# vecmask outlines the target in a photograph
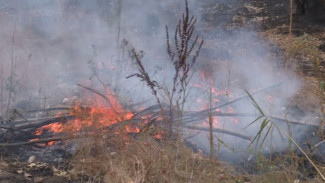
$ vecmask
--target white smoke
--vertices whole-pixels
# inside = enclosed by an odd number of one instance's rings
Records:
[[[126,79],[126,77],[136,72],[136,67],[128,56],[127,50],[118,49],[121,43],[116,39],[126,40],[134,47],[145,52],[143,60],[145,66],[154,80],[170,86],[173,73],[173,67],[168,58],[166,51],[166,38],[165,25],[168,25],[171,35],[184,9],[184,0],[166,0],[162,1],[146,0],[121,0],[121,18],[118,14],[119,0],[113,0],[18,0],[0,0],[0,19],[2,27],[0,31],[0,39],[2,43],[0,49],[0,61],[4,71],[0,78],[3,85],[5,103],[8,99],[8,92],[4,86],[8,85],[10,74],[11,63],[13,59],[15,95],[16,102],[23,99],[36,99],[41,91],[50,97],[49,102],[55,102],[77,94],[80,89],[74,83],[82,83],[96,87],[100,86],[93,72],[97,74],[100,79],[111,86],[115,93],[123,99],[136,103],[152,98],[150,90],[136,78]],[[210,1],[191,1],[189,3],[190,12],[198,18],[196,27],[197,32],[205,41],[192,83],[203,83],[201,73],[206,71],[211,74],[216,89],[232,91],[227,97],[224,93],[220,98],[221,102],[230,101],[245,94],[244,89],[253,91],[277,84],[282,83],[281,86],[256,96],[256,100],[268,114],[280,115],[286,109],[289,99],[299,91],[299,80],[292,75],[280,70],[281,60],[273,55],[270,44],[253,30],[243,28],[239,30],[225,31],[224,24],[210,25],[202,20],[201,15],[202,6]],[[219,118],[219,126],[251,136],[255,135],[260,126],[254,125],[246,130],[242,129],[255,118],[238,118],[238,125],[227,118]],[[188,110],[197,109],[198,105],[197,99],[207,100],[207,91],[193,87],[193,91],[188,100]],[[237,112],[257,113],[254,107],[248,99],[230,106]],[[237,138],[223,135],[224,141],[231,146],[244,148],[248,144]],[[208,141],[207,134],[201,134],[193,140],[204,148],[208,148]],[[283,150],[287,145],[281,142],[278,134],[274,139],[278,150]],[[216,1],[213,3],[228,4],[235,7],[243,6],[237,1]],[[216,19],[226,20],[228,15]],[[267,100],[272,95],[273,103]],[[2,103],[2,109],[6,106]]]

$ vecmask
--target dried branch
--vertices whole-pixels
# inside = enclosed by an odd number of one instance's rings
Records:
[[[210,109],[208,109],[192,113],[193,116],[200,115],[208,116],[210,110],[213,111],[215,110],[229,105],[243,100],[246,99],[247,99],[250,97],[247,95],[240,97],[233,100],[217,106]],[[278,87],[282,85],[282,83],[277,83],[279,84],[276,84],[266,88],[264,88],[255,92],[251,93],[251,95],[255,95],[259,93],[266,92],[264,91],[268,90]],[[188,115],[187,117],[189,117]]]
[[[23,120],[12,122],[12,124],[0,126],[0,128],[11,128],[14,130],[20,130],[32,128],[36,128],[49,124],[57,122],[62,122],[70,120],[75,118],[75,116],[73,115],[67,114],[69,115],[58,116],[60,117],[53,117],[41,118],[26,120],[28,121]]]
[[[168,31],[168,26],[166,26],[166,30],[167,52],[169,57],[171,61],[174,66],[174,71],[172,87],[171,91],[168,91],[170,110],[169,117],[170,115],[169,125],[171,130],[173,128],[171,123],[172,121],[176,122],[178,127],[182,121],[182,117],[184,109],[184,105],[187,99],[188,94],[187,87],[190,79],[189,74],[197,60],[198,56],[203,44],[203,39],[198,45],[198,36],[195,37],[194,41],[192,41],[192,38],[195,27],[196,19],[192,16],[190,14],[187,0],[185,0],[185,15],[183,12],[182,18],[179,20],[174,33],[174,45],[173,50]],[[173,114],[173,106],[176,106],[180,115],[180,120],[174,120]],[[179,130],[177,130],[177,138],[179,135]],[[195,53],[193,56],[193,52]]]
[[[55,107],[47,108],[33,109],[25,111],[23,112],[28,112],[32,113],[35,112],[50,111],[57,111],[66,110],[70,110],[75,106],[64,106],[60,107]]]
[[[160,87],[158,83],[154,80],[151,80],[150,76],[149,75],[145,69],[142,62],[142,59],[144,55],[143,51],[140,51],[138,54],[135,49],[136,48],[132,48],[131,50],[130,48],[130,55],[136,62],[137,67],[138,65],[138,69],[139,73],[133,74],[127,77],[127,78],[136,77],[140,78],[141,81],[144,81],[151,90],[152,93],[155,97],[159,105],[161,104],[160,100],[157,94],[157,91]]]
[[[185,114],[183,119],[183,123],[192,123],[208,118],[211,114],[211,116],[228,117],[259,117],[255,114],[251,113],[230,113],[216,112],[212,112],[207,115],[203,114],[205,113],[197,114],[201,111],[190,114],[191,112],[189,114]],[[306,121],[306,122],[291,120],[276,116],[266,116],[269,118],[273,120],[274,122],[287,123],[296,125],[307,126],[319,127],[320,126],[316,123],[314,124]]]
[[[75,84],[77,85],[94,93],[100,96],[105,99],[108,103],[112,105],[111,101],[108,99],[110,98],[108,98],[103,94],[91,88],[85,86],[78,83]]]
[[[175,92],[178,84],[184,85],[188,78],[188,74],[191,69],[196,61],[203,43],[202,39],[197,47],[198,42],[198,37],[197,35],[192,44],[190,44],[191,39],[195,28],[196,19],[192,16],[190,19],[188,4],[187,0],[185,2],[185,14],[183,14],[182,19],[178,23],[175,30],[174,38],[175,52],[172,49],[169,36],[168,27],[167,25],[166,28],[167,52],[174,66],[175,73],[174,74],[174,80],[172,92]],[[196,46],[197,48],[193,56],[191,61],[188,60]],[[175,57],[176,54],[176,59]]]
[[[223,129],[215,128],[212,129],[213,132],[222,133],[234,136],[247,140],[251,140],[251,137],[246,135],[245,135],[235,132]],[[210,129],[205,127],[194,126],[190,126],[186,125],[188,126],[184,126],[184,128],[195,130],[206,131],[210,131]]]
[[[152,119],[149,123],[148,121],[148,124],[144,127],[137,133],[133,136],[135,138],[144,132],[148,129],[156,122],[157,118]]]
[[[14,92],[13,87],[14,68],[14,44],[16,32],[16,25],[15,23],[14,31],[12,36],[11,45],[11,63],[10,70],[9,87],[9,93],[7,105],[7,112],[9,115],[9,111],[11,103],[12,97],[12,93]]]
[[[26,142],[22,142],[10,143],[0,143],[0,148],[1,146],[4,147],[11,147],[15,146],[30,145],[40,143],[46,143],[50,142],[57,141],[69,140],[69,138],[58,137],[54,137],[52,138],[42,139],[38,140],[34,140]]]

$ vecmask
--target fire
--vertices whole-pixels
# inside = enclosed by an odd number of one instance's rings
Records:
[[[78,102],[71,111],[70,114],[76,117],[76,118],[65,123],[54,123],[47,125],[41,127],[41,128],[37,129],[34,135],[38,136],[42,135],[45,131],[47,132],[51,132],[55,134],[60,133],[75,133],[87,128],[92,129],[100,129],[117,123],[123,121],[129,120],[135,115],[131,112],[125,111],[119,101],[109,89],[107,89],[106,92],[107,99],[109,100],[109,107],[103,104],[103,99],[99,97],[95,96],[95,103],[89,107],[82,107]],[[126,125],[124,128],[127,133],[139,133],[141,130],[137,127]],[[51,142],[47,145],[51,145],[55,142]],[[57,114],[60,116],[63,114]]]
[[[63,130],[63,125],[60,123],[51,123],[53,124],[46,125],[36,130],[37,131],[33,134],[38,136],[40,135],[46,130],[56,133],[61,133]]]
[[[46,143],[41,143],[40,146],[46,146],[47,145],[51,146],[56,142],[54,141],[50,141]],[[40,140],[37,138],[33,139],[31,139],[30,142],[34,142]]]
[[[141,130],[137,127],[135,127],[125,126],[125,130],[129,133],[139,133],[140,131]]]
[[[214,108],[221,101],[227,101],[229,97],[235,95],[227,88],[228,89],[223,89],[217,88],[214,86],[214,82],[213,78],[209,72],[200,72],[200,77],[203,82],[200,83],[196,83],[192,84],[192,86],[199,89],[204,91],[205,92],[210,95],[209,100],[198,98],[196,100],[199,105],[198,110],[206,110],[210,108]],[[220,117],[212,116],[211,120],[209,118],[202,121],[202,125],[206,127],[209,127],[209,120],[213,121],[212,125],[216,128],[220,127]],[[235,113],[235,110],[231,106],[227,106],[227,109],[223,110],[219,109],[221,108],[217,108],[213,111],[217,112],[220,112]],[[238,118],[232,117],[229,119],[237,125],[239,121]],[[208,84],[206,85],[202,84],[204,83]]]
[[[270,103],[273,103],[274,101],[273,97],[270,95],[269,96],[268,94],[267,99]]]
[[[76,118],[63,123],[54,123],[41,127],[33,134],[40,137],[45,132],[50,132],[54,134],[62,133],[75,134],[82,131],[89,130],[86,132],[95,133],[95,129],[103,129],[106,127],[125,121],[132,119],[134,115],[132,112],[125,110],[120,102],[113,92],[106,86],[105,96],[105,100],[102,96],[96,95],[92,97],[88,100],[89,102],[86,107],[77,102],[70,113],[70,114]],[[210,100],[208,101],[202,98],[197,98],[198,110],[207,110],[210,108],[214,108],[219,101],[224,101],[231,93],[230,89],[222,90],[214,87],[212,77],[207,73],[201,73],[202,78],[209,86],[204,89],[204,82],[199,83],[194,83],[193,86],[202,90],[210,94]],[[209,127],[209,122],[212,122],[212,126],[216,128],[220,127],[220,121],[222,118],[214,116],[210,116],[210,118],[202,119],[202,126]],[[124,130],[115,132],[118,133],[123,133],[124,131],[128,133],[138,133],[141,131],[139,127],[131,124],[124,126]],[[235,110],[229,106],[225,109],[215,108],[213,112],[222,112],[235,113]],[[150,120],[150,113],[149,116],[142,116],[142,125],[148,124]],[[155,135],[155,139],[162,139],[164,135],[164,132],[160,132]],[[234,117],[230,120],[237,124],[239,119]],[[58,113],[57,116],[62,116],[62,113]],[[51,145],[55,142],[51,142],[47,145]]]
[[[162,131],[158,132],[155,136],[155,139],[160,140],[165,136],[165,135],[164,131]]]

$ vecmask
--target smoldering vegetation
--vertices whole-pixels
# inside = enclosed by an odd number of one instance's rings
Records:
[[[5,116],[8,108],[36,108],[59,104],[64,98],[81,97],[84,91],[75,84],[79,83],[100,88],[102,83],[106,83],[123,103],[138,103],[152,98],[151,91],[141,82],[134,78],[128,79],[126,77],[136,72],[136,67],[129,55],[129,47],[144,51],[143,63],[150,76],[158,82],[170,88],[172,84],[173,66],[168,57],[166,50],[166,24],[170,29],[173,38],[175,26],[184,9],[184,0],[166,0],[162,1],[142,0],[91,0],[30,0],[26,1],[14,0],[9,1],[0,0],[0,18],[1,24],[0,37],[1,45],[0,50],[1,70],[0,74],[1,84],[1,115]],[[280,86],[261,94],[254,96],[256,100],[268,114],[303,121],[315,121],[315,114],[294,115],[296,111],[289,111],[290,100],[299,90],[299,80],[292,74],[281,70],[282,60],[272,54],[273,46],[261,37],[253,30],[249,28],[227,29],[225,20],[229,19],[228,15],[218,17],[214,25],[202,16],[202,7],[212,3],[228,4],[232,6],[242,6],[242,1],[207,0],[199,2],[192,0],[189,4],[191,14],[197,17],[196,31],[205,42],[202,48],[198,62],[195,66],[191,83],[191,92],[186,102],[186,110],[199,110],[208,106],[209,89],[212,85],[215,91],[213,98],[214,103],[212,107],[245,95],[245,89],[252,92],[274,85],[281,84]],[[219,117],[215,119],[216,126],[254,136],[258,131],[260,125],[256,124],[244,129],[255,117],[223,118]],[[231,112],[252,113],[258,116],[258,112],[248,99],[219,110],[223,112]],[[265,151],[284,151],[290,144],[275,132],[274,136],[267,141],[269,145]],[[248,144],[239,139],[225,135],[219,135],[229,146],[244,150]],[[202,133],[190,140],[205,150],[209,148],[207,134]],[[297,137],[303,134],[303,127],[297,127],[294,133]],[[184,137],[197,133],[196,131],[185,131]],[[232,151],[227,147],[222,149],[229,155]],[[154,104],[155,100],[150,100],[146,105]]]

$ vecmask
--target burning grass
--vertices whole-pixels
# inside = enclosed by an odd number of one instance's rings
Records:
[[[75,118],[64,123],[55,123],[43,126],[37,130],[35,134],[41,136],[46,132],[50,132],[57,136],[63,135],[67,135],[66,139],[71,138],[75,138],[70,142],[74,145],[72,158],[66,160],[70,166],[50,168],[50,173],[61,178],[60,180],[79,182],[195,182],[292,182],[298,180],[311,180],[314,182],[321,182],[314,168],[310,166],[307,159],[292,152],[285,154],[266,156],[256,153],[253,161],[247,162],[242,166],[228,164],[213,158],[209,157],[205,154],[192,152],[200,149],[196,148],[192,149],[186,146],[182,139],[178,139],[174,136],[171,138],[165,138],[166,129],[163,126],[145,125],[150,123],[147,118],[141,118],[141,114],[128,111],[122,107],[117,98],[111,98],[118,107],[107,107],[100,105],[100,102],[94,102],[86,107],[78,103],[70,112]],[[131,124],[124,122],[140,114],[139,122]],[[34,174],[32,170],[25,168],[27,175]],[[320,170],[324,171],[323,167],[315,161]],[[110,129],[110,127],[120,124],[118,128]],[[19,166],[30,166],[26,163]],[[46,144],[50,147],[53,143]],[[147,128],[144,131],[143,125]],[[16,172],[21,170],[15,169]]]
[[[5,182],[17,182],[41,180],[45,182],[103,182],[116,183],[123,182],[127,183],[131,182],[135,183],[148,182],[211,182],[235,182],[239,183],[248,182],[252,183],[269,182],[322,182],[313,168],[311,168],[306,159],[292,152],[275,154],[268,156],[255,152],[254,159],[240,166],[215,160],[211,161],[210,157],[199,152],[197,153],[182,143],[179,147],[175,141],[161,141],[157,140],[149,132],[141,135],[137,139],[131,138],[124,133],[116,134],[111,134],[100,131],[96,131],[98,133],[86,136],[78,141],[72,158],[58,165],[53,165],[41,162],[37,157],[34,161],[21,162],[16,158],[4,158],[1,155],[0,166],[0,181]],[[321,170],[325,173],[325,168],[318,165]]]
[[[317,173],[308,163],[307,159],[292,152],[282,154],[267,156],[257,153],[254,155],[255,159],[250,162],[246,162],[243,166],[233,165],[212,159],[208,156],[201,153],[196,153],[184,144],[170,138],[167,140],[160,140],[157,135],[164,136],[161,129],[151,125],[147,130],[143,131],[134,139],[134,134],[140,131],[130,131],[127,125],[117,131],[108,131],[102,128],[122,121],[126,113],[108,115],[108,109],[94,107],[83,109],[76,107],[71,111],[73,111],[76,118],[70,125],[63,127],[66,133],[77,133],[81,135],[79,139],[75,140],[76,146],[73,157],[69,160],[69,168],[63,176],[68,181],[87,182],[293,182],[299,180],[308,180],[308,178],[313,177],[312,181],[317,182],[322,182],[317,177]],[[81,128],[71,128],[74,122],[85,123]],[[323,169],[319,164],[319,168],[323,171]]]
[[[41,136],[45,131],[50,132],[56,134],[64,133],[70,135],[75,135],[81,132],[84,132],[92,134],[99,130],[112,125],[126,120],[130,120],[134,114],[131,112],[124,110],[121,105],[117,99],[110,96],[110,100],[113,103],[111,107],[103,106],[98,102],[87,106],[88,107],[83,107],[79,102],[70,110],[70,115],[75,117],[74,119],[70,120],[66,123],[59,123],[61,122],[45,125],[37,129],[34,135]],[[132,133],[136,133],[141,130],[137,127],[133,127],[129,125],[125,125],[124,128],[127,132]],[[56,116],[60,116],[60,113]]]
[[[322,182],[314,168],[310,165],[305,157],[292,152],[266,155],[256,152],[253,159],[241,165],[222,162],[223,161],[211,160],[209,156],[205,155],[201,152],[195,152],[183,143],[179,144],[175,141],[162,141],[155,138],[150,131],[142,134],[136,140],[125,133],[113,134],[106,133],[102,131],[98,131],[97,133],[78,140],[74,155],[69,161],[69,168],[64,176],[65,180],[81,182],[132,182],[136,183],[145,182],[236,182],[249,182],[253,183],[266,182],[295,182],[299,181],[310,182]],[[325,168],[318,164],[322,172],[325,172]]]

